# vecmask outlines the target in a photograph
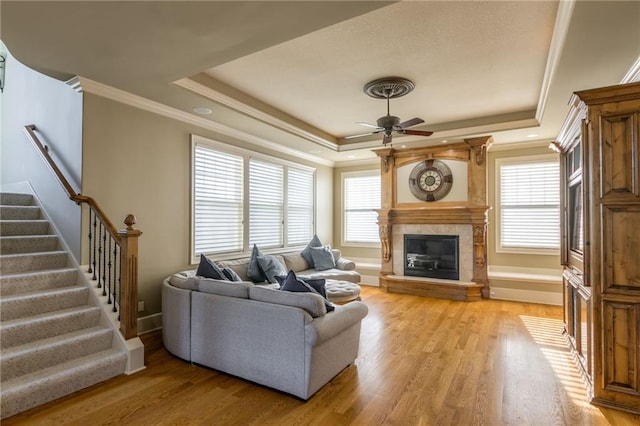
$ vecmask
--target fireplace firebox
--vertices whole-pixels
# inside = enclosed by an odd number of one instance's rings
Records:
[[[459,236],[455,235],[428,235],[404,234],[404,252],[405,256],[404,275],[455,280],[459,280]]]

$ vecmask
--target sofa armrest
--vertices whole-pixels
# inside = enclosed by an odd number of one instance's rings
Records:
[[[356,264],[352,261],[348,259],[342,257],[336,260],[336,268],[342,270],[348,271],[357,269],[356,268]]]
[[[323,316],[316,318],[311,322],[305,326],[306,343],[314,346],[330,339],[345,330],[359,323],[368,314],[368,308],[363,302],[355,301],[345,305],[337,306],[334,311]]]

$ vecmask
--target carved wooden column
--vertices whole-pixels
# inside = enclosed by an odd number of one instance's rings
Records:
[[[132,226],[136,223],[136,217],[130,214],[123,220],[127,228],[118,232],[121,239],[121,251],[120,255],[121,267],[120,308],[120,330],[126,340],[137,337],[137,316],[138,294],[138,237],[143,233]]]
[[[376,150],[376,154],[380,157],[381,163],[381,208],[378,212],[378,217],[379,233],[381,244],[381,276],[389,275],[393,273],[393,248],[391,210],[395,196],[395,184],[393,148]],[[380,286],[385,289],[385,280],[381,280]]]

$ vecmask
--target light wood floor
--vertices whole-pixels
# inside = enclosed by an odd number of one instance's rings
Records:
[[[590,405],[585,401],[583,385],[561,335],[561,307],[498,301],[464,303],[385,293],[373,287],[363,287],[363,299],[371,311],[362,324],[360,353],[355,365],[345,370],[306,403],[289,396],[206,368],[195,366],[173,357],[162,347],[160,333],[144,334],[147,370],[131,376],[122,376],[3,421],[2,426],[21,424],[134,425],[179,424],[236,425],[489,425],[639,425],[640,417]]]

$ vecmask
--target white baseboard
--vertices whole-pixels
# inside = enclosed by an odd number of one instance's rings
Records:
[[[377,276],[365,275],[361,275],[361,282],[358,284],[363,285],[370,286],[379,287],[379,277]]]
[[[546,292],[540,291],[505,288],[497,287],[491,287],[491,299],[514,301],[562,306],[563,302],[561,292]]]
[[[162,327],[162,313],[157,313],[148,316],[137,318],[137,326],[138,334],[142,334],[161,329]]]

